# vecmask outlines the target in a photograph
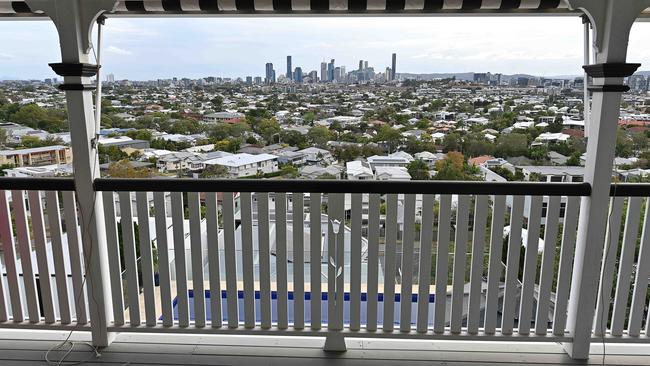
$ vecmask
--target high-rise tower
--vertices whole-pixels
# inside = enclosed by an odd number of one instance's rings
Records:
[[[271,63],[266,63],[266,75],[265,82],[268,84],[274,83],[275,81],[275,72],[273,68],[273,64]]]
[[[286,78],[290,80],[293,80],[292,73],[292,56],[287,56],[287,65],[286,70],[287,70],[286,74]]]
[[[393,53],[392,55],[392,59],[391,76],[391,80],[395,80],[396,78],[396,53]]]

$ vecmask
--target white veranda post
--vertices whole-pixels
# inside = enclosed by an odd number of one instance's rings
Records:
[[[584,181],[590,183],[592,188],[591,195],[582,198],[580,210],[579,223],[567,321],[567,327],[573,342],[564,344],[566,351],[574,359],[588,359],[599,280],[599,264],[602,258],[608,208],[609,196],[621,96],[628,88],[623,84],[624,78],[633,74],[640,65],[626,63],[626,57],[630,28],[643,9],[650,7],[650,0],[566,0],[570,8],[582,10],[589,19],[594,29],[593,43],[596,51],[594,64],[584,66],[585,71],[593,80],[593,85],[589,88],[593,95]]]
[[[118,5],[116,0],[25,0],[33,11],[42,11],[52,19],[56,26],[60,42],[62,63],[50,64],[54,71],[65,79],[60,87],[66,94],[68,116],[71,134],[71,144],[74,156],[73,167],[83,246],[85,274],[88,298],[93,346],[102,347],[110,344],[112,337],[107,331],[112,319],[112,311],[103,205],[100,197],[93,187],[94,178],[99,177],[99,164],[97,152],[95,120],[93,109],[93,87],[89,78],[95,75],[98,67],[89,63],[89,54],[91,50],[91,34],[94,23],[103,12],[111,11]]]

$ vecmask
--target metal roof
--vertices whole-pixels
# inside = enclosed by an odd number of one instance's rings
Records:
[[[539,13],[556,14],[567,14],[576,13],[569,10],[567,4],[562,0],[139,0],[135,1],[120,1],[113,15],[249,15],[253,14],[264,15],[342,15],[417,14],[535,14]],[[0,17],[27,17],[44,15],[33,12],[25,1],[0,0]]]

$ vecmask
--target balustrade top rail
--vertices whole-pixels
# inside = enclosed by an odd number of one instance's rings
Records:
[[[271,180],[241,179],[95,179],[95,189],[99,191],[122,191],[205,192],[289,192],[320,193],[383,193],[440,194],[459,194],[534,195],[577,196],[588,196],[591,192],[591,186],[587,183],[549,183],[527,182],[470,182],[448,181],[360,181],[338,180]]]
[[[191,192],[289,192],[320,193],[402,193],[425,194],[530,195],[569,196],[587,196],[591,194],[591,187],[589,183],[501,182],[430,181],[359,181],[337,180],[277,180],[235,179],[187,179],[165,178],[143,179],[101,178],[95,180],[95,190],[103,191]],[[75,191],[74,178],[44,178],[0,177],[0,190]],[[610,195],[622,197],[650,197],[650,183],[618,183],[611,186]]]
[[[0,177],[0,190],[29,190],[52,191],[74,191],[75,187],[74,178],[43,178],[9,177]]]

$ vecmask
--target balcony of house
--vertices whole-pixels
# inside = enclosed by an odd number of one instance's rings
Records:
[[[1,178],[0,183],[0,237],[2,241],[2,278],[0,292],[0,342],[35,357],[71,329],[82,332],[75,339],[83,340],[93,328],[92,308],[96,301],[87,290],[96,284],[88,281],[87,251],[106,250],[109,302],[101,305],[110,310],[107,331],[118,335],[114,344],[106,348],[107,360],[180,363],[189,346],[177,345],[168,350],[170,358],[149,355],[139,347],[159,348],[161,343],[199,342],[202,348],[188,357],[200,364],[234,346],[230,359],[241,364],[272,351],[271,338],[290,336],[299,337],[272,342],[297,347],[279,353],[281,357],[329,359],[327,354],[314,354],[314,348],[323,344],[331,350],[350,350],[342,360],[414,360],[425,353],[430,361],[552,363],[571,362],[559,344],[574,341],[567,327],[581,197],[591,195],[589,183],[553,183],[288,181],[166,179],[152,180],[96,179],[94,186],[103,205],[101,226],[107,236],[105,246],[95,247],[84,232],[72,178]],[[649,259],[648,184],[619,184],[611,186],[607,233],[599,283],[595,319],[590,337],[594,355],[606,344],[608,363],[647,363]],[[240,342],[232,338],[200,338],[219,334],[249,336]],[[88,358],[87,350],[79,348],[70,360]],[[446,349],[445,353],[430,352],[433,348]],[[489,352],[484,360],[476,352]],[[254,346],[258,353],[247,353]]]
[[[88,364],[292,364],[316,363],[553,364],[576,363],[650,364],[650,185],[612,182],[617,123],[625,81],[640,65],[626,62],[630,26],[639,18],[649,19],[650,0],[600,0],[290,1],[232,1],[0,0],[0,19],[48,18],[56,24],[63,62],[49,65],[63,80],[70,131],[70,149],[41,156],[0,153],[19,167],[23,158],[38,166],[62,159],[73,164],[73,178],[0,178],[0,364]],[[279,169],[276,155],[216,156],[204,164],[178,152],[173,158],[156,160],[159,169],[169,171],[198,170],[211,162],[227,168],[229,179],[108,179],[100,177],[101,83],[92,84],[91,77],[100,75],[101,61],[90,65],[91,51],[100,51],[101,26],[107,17],[196,16],[333,16],[384,15],[553,15],[582,16],[585,26],[584,104],[590,108],[584,132],[588,137],[583,178],[555,182],[551,171],[547,182],[483,182],[372,180],[378,166],[384,176],[401,179],[406,159],[400,152],[347,165],[349,180],[234,179],[273,175]],[[299,151],[307,162],[334,160],[327,150],[308,148]],[[242,115],[214,113],[204,123],[234,122]],[[98,26],[98,48],[91,47],[94,26]],[[275,72],[269,63],[267,83],[275,82]],[[450,94],[470,94],[470,89],[453,89]],[[362,117],[337,119],[344,125]],[[439,112],[443,120],[457,112]],[[516,82],[528,86],[527,77]]]

